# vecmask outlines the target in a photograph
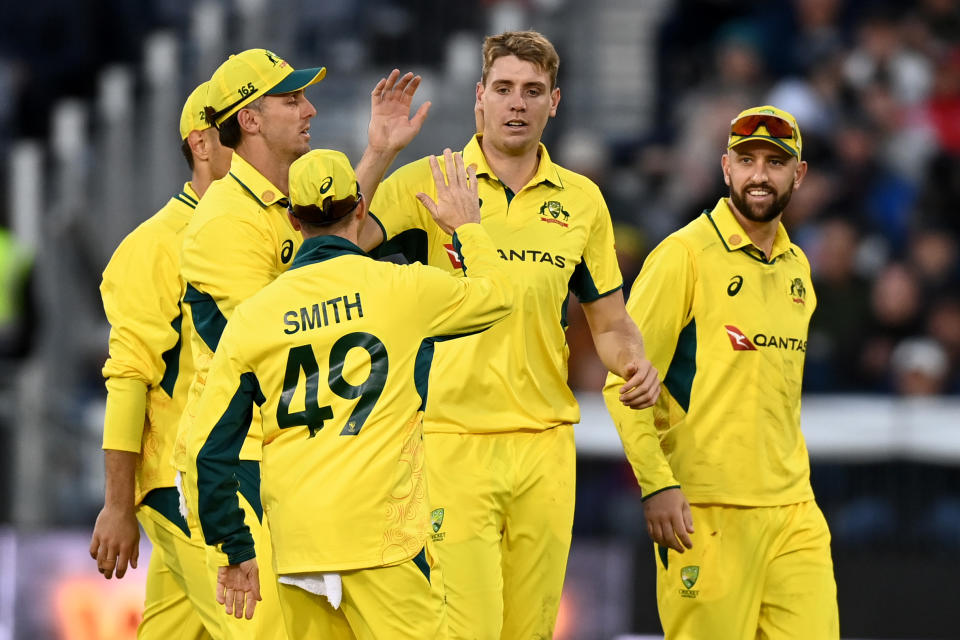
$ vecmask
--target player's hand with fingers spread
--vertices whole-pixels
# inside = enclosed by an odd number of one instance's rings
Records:
[[[98,570],[108,580],[115,574],[118,579],[124,577],[128,565],[135,569],[138,562],[140,530],[132,508],[120,508],[106,504],[97,517],[89,550],[91,557],[97,561]]]
[[[404,148],[419,132],[427,116],[431,103],[427,102],[420,106],[411,119],[409,115],[413,97],[421,82],[421,76],[408,72],[401,77],[399,70],[395,69],[386,77],[380,80],[371,93],[371,118],[368,129],[368,145],[375,150],[395,154]]]
[[[261,601],[258,566],[255,557],[237,564],[219,567],[217,583],[217,602],[223,605],[227,614],[239,618],[252,619],[257,601]]]
[[[681,553],[694,546],[690,537],[694,530],[692,516],[689,504],[682,491],[678,488],[669,488],[650,496],[643,501],[643,506],[648,532],[653,541],[663,547],[667,547]]]
[[[429,161],[437,191],[437,201],[435,202],[425,193],[418,193],[417,198],[427,208],[438,225],[443,231],[452,235],[461,224],[480,222],[480,210],[475,164],[465,168],[461,153],[452,153],[448,147],[444,152],[444,167],[446,171],[446,178],[441,170],[436,156],[430,156]]]
[[[624,385],[619,390],[621,403],[634,409],[641,409],[653,406],[660,393],[660,383],[657,370],[646,358],[639,358],[628,364],[626,368],[626,379]]]

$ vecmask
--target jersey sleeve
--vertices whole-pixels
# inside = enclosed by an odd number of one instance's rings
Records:
[[[272,240],[254,225],[240,217],[218,216],[208,221],[191,237],[184,241],[181,272],[186,283],[184,302],[189,305],[195,329],[211,351],[215,351],[222,332],[235,307],[271,282],[276,276],[276,259]]]
[[[570,288],[580,302],[592,302],[621,288],[623,284],[616,253],[612,223],[609,211],[606,204],[598,190],[596,195],[598,207],[590,228],[588,237],[581,257],[581,261],[576,267],[570,282]]]
[[[240,466],[240,451],[252,421],[254,403],[261,404],[265,401],[257,377],[243,363],[239,355],[238,341],[234,336],[236,323],[229,323],[222,335],[221,343],[213,358],[204,391],[194,411],[188,433],[188,456],[195,468],[198,502],[198,515],[205,542],[217,546],[227,557],[230,564],[237,564],[255,556],[253,540],[237,496],[239,486],[236,475]]]
[[[627,305],[627,311],[640,329],[644,337],[646,356],[657,369],[662,382],[667,374],[676,349],[681,332],[691,321],[695,271],[689,251],[683,243],[674,238],[667,238],[648,257],[631,291]],[[656,423],[656,415],[665,415],[670,398],[662,392],[655,406],[647,409],[635,410],[624,406],[619,400],[619,390],[625,380],[610,372],[603,393],[606,404],[620,435],[628,459],[632,466],[645,498],[663,489],[679,486],[660,446]]]
[[[428,335],[435,338],[454,337],[479,332],[491,326],[511,312],[513,305],[514,292],[488,233],[479,223],[460,225],[453,237],[454,246],[462,256],[465,278],[457,278],[437,268],[426,266],[418,268],[416,284],[418,305],[428,329]]]
[[[428,165],[423,160],[399,168],[380,184],[370,205],[370,216],[383,229],[385,241],[389,241],[409,231],[424,230],[429,228],[428,224],[435,224],[415,195],[421,191],[436,199],[435,187],[430,176]]]
[[[176,345],[179,339],[178,320],[180,316],[179,298],[181,293],[177,262],[169,253],[169,245],[140,227],[128,236],[117,249],[104,271],[100,290],[106,317],[111,327],[109,341],[109,356],[102,370],[107,382],[107,408],[104,427],[103,448],[139,452],[144,422],[147,387],[159,385],[165,372],[164,354]]]

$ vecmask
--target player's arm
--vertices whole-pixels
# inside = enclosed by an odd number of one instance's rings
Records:
[[[101,290],[105,313],[110,324],[109,357],[103,369],[107,391],[103,441],[105,460],[105,505],[96,519],[89,552],[97,562],[99,571],[108,579],[115,573],[118,579],[125,575],[127,564],[136,569],[140,531],[136,521],[135,473],[140,454],[148,388],[159,384],[165,372],[163,354],[175,345],[179,337],[173,322],[179,315],[180,286],[176,263],[167,252],[164,244],[141,228],[134,232],[121,243],[104,272]]]
[[[236,306],[270,283],[275,276],[276,260],[274,241],[245,219],[233,216],[220,216],[207,221],[195,235],[184,242],[181,271],[186,284],[184,303],[189,306],[195,329],[211,351],[215,351],[221,335]]]
[[[582,307],[589,325],[597,353],[606,368],[625,380],[620,392],[620,401],[629,408],[640,409],[652,406],[659,394],[660,386],[657,370],[645,356],[642,336],[637,326],[626,312],[622,291],[618,290],[591,302],[582,303]]]
[[[429,160],[437,195],[436,202],[424,192],[418,193],[417,197],[443,231],[452,235],[454,246],[462,257],[465,278],[453,278],[440,270],[424,269],[421,273],[421,299],[429,302],[421,307],[429,312],[430,335],[466,334],[484,330],[511,312],[513,305],[513,288],[501,266],[501,261],[487,232],[480,224],[480,214],[475,166],[465,168],[460,154],[445,148],[443,162],[446,172],[440,170],[440,162],[432,155]]]
[[[654,420],[654,408],[635,410],[625,406],[620,400],[624,383],[623,377],[610,373],[604,389],[604,399],[619,433],[626,453],[642,490],[648,531],[655,542],[681,552],[693,545],[688,535],[694,531],[689,506],[661,448]],[[630,316],[646,337],[645,349],[647,357],[663,377],[667,375],[681,331],[690,321],[695,275],[692,260],[685,246],[676,239],[668,238],[651,253],[632,288],[626,308]],[[659,402],[667,402],[662,395]]]
[[[387,77],[380,80],[371,93],[371,118],[368,129],[368,144],[355,170],[360,189],[367,201],[371,201],[388,168],[398,154],[419,132],[427,116],[431,103],[426,101],[411,118],[409,114],[413,97],[421,81],[421,77],[408,72],[401,77],[398,69],[394,69]]]
[[[97,518],[90,546],[90,555],[97,562],[98,570],[106,579],[110,579],[115,571],[118,580],[125,575],[128,562],[133,569],[137,567],[139,544],[139,528],[135,515],[134,476],[139,454],[123,451],[105,450],[105,499],[104,506]]]

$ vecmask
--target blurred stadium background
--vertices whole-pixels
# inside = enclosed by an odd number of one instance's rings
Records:
[[[773,103],[794,113],[801,124],[810,171],[784,218],[792,236],[810,255],[820,304],[810,331],[804,414],[815,491],[832,527],[844,638],[955,638],[960,548],[960,4],[957,0],[872,1],[868,0],[446,0],[89,0],[22,3],[0,23],[0,590],[0,639],[132,639],[141,604],[148,543],[144,541],[140,569],[120,581],[102,581],[86,551],[94,518],[102,502],[101,423],[105,393],[100,375],[109,333],[97,294],[101,271],[119,240],[176,192],[188,173],[178,152],[177,123],[182,101],[231,52],[259,45],[276,51],[297,67],[325,64],[328,78],[307,93],[320,112],[311,129],[315,146],[339,148],[357,160],[365,140],[369,90],[395,66],[424,76],[417,100],[435,103],[424,130],[394,165],[466,142],[473,129],[473,87],[479,76],[481,37],[507,29],[535,27],[553,40],[560,53],[561,108],[544,137],[556,160],[600,183],[614,217],[624,279],[629,287],[650,248],[725,193],[718,164],[730,118],[746,105]],[[557,637],[567,639],[658,637],[651,554],[634,479],[598,394],[604,375],[580,312],[570,315],[570,380],[583,404],[575,536]]]

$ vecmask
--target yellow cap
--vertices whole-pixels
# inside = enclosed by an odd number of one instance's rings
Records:
[[[760,139],[776,144],[800,159],[802,148],[802,139],[799,127],[793,115],[776,107],[769,105],[747,108],[731,121],[731,131],[729,136],[727,148],[729,149],[749,140]],[[738,129],[738,124],[743,132],[750,130],[750,134],[740,135],[733,132]]]
[[[361,196],[355,173],[346,155],[339,151],[323,149],[317,149],[309,152],[293,162],[289,171],[289,198],[294,215],[306,221],[320,224],[333,222],[351,212]],[[331,206],[342,201],[346,206],[341,207]]]
[[[295,70],[284,60],[272,52],[265,49],[250,49],[229,57],[214,73],[211,79],[206,106],[213,110],[215,123],[217,126],[252,101],[264,95],[275,95],[298,91],[323,79],[327,70],[323,67]]]
[[[180,119],[180,131],[181,139],[186,139],[192,130],[202,131],[212,125],[207,122],[204,108],[206,104],[209,81],[205,81],[193,90],[184,104]]]

